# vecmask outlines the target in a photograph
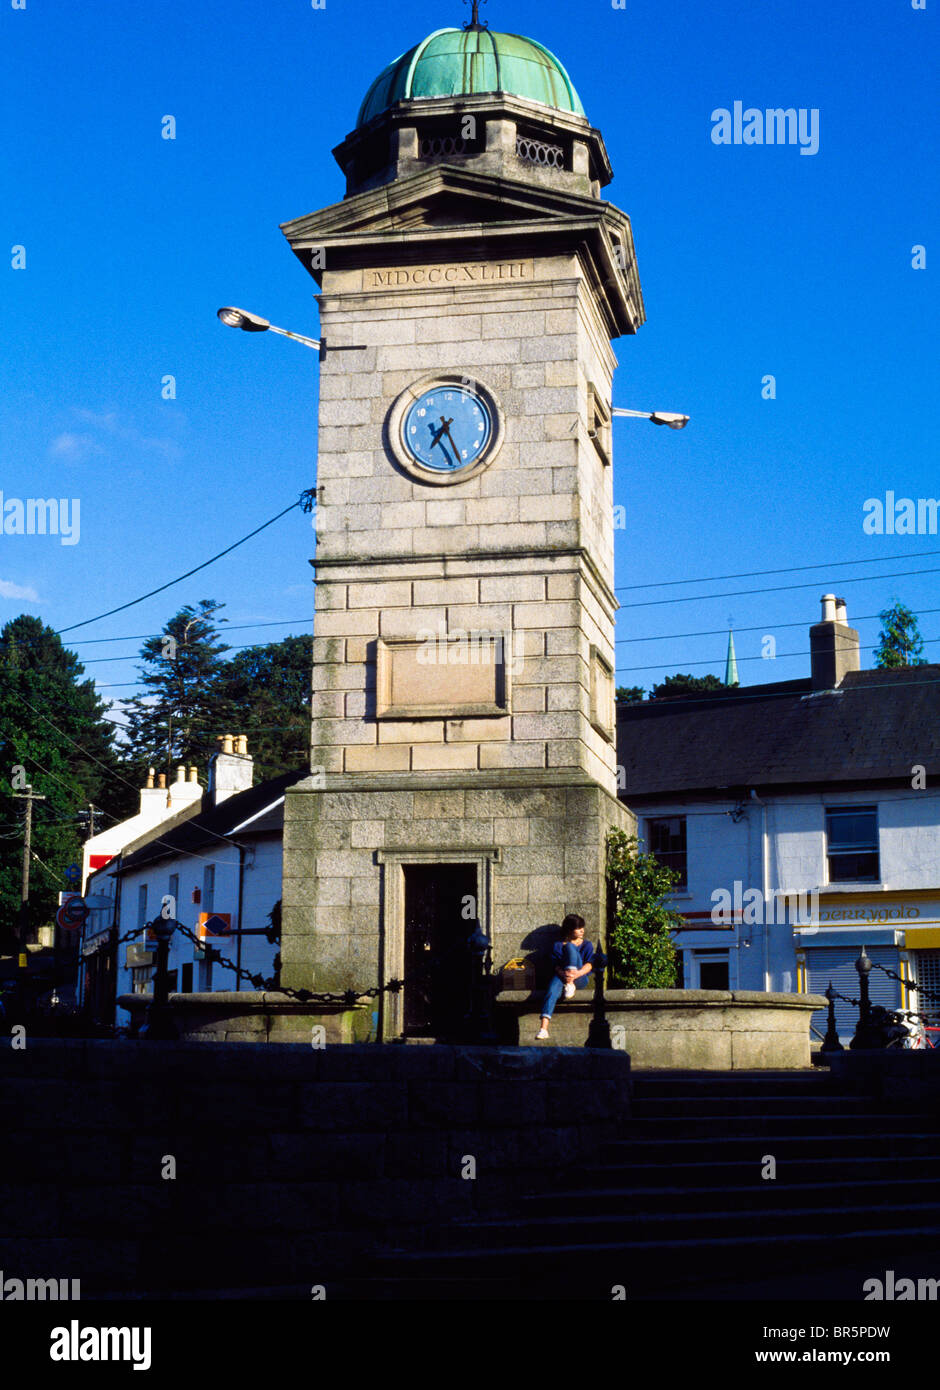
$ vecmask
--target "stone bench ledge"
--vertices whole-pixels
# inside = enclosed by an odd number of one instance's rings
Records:
[[[639,1010],[655,1006],[679,1009],[719,1008],[737,1005],[761,1008],[782,1008],[805,1009],[813,1012],[827,1007],[828,1000],[822,995],[779,992],[643,989],[611,989],[604,992],[605,1007],[608,1012]],[[495,995],[497,1005],[509,1007],[520,1013],[539,1012],[545,996],[545,989],[537,990],[504,990]],[[594,991],[589,988],[579,991],[573,999],[559,999],[555,1009],[556,1014],[562,1011],[589,1013],[593,1010]]]

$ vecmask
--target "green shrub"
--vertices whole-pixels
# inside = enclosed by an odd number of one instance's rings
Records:
[[[673,888],[679,876],[648,853],[638,853],[638,838],[614,829],[607,836],[607,877],[612,909],[609,937],[609,983],[614,988],[674,988],[676,984],[676,951],[669,932],[684,923],[681,915],[665,906],[663,899]]]

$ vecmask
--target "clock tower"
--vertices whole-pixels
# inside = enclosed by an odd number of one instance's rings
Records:
[[[536,41],[474,23],[462,29],[439,29],[389,65],[368,88],[354,129],[333,152],[347,180],[344,200],[283,225],[292,250],[317,282],[325,352],[320,375],[311,774],[286,794],[281,981],[292,988],[365,988],[409,974],[417,983],[383,998],[382,1033],[447,1035],[449,1014],[459,1005],[459,978],[426,969],[430,955],[445,962],[475,917],[492,940],[495,966],[529,949],[539,928],[579,911],[593,940],[606,934],[605,836],[631,819],[616,794],[611,385],[615,362],[610,339],[638,330],[644,315],[629,218],[600,195],[612,176],[606,150],[560,61]]]

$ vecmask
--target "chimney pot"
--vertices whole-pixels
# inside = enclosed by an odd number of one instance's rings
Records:
[[[845,600],[833,594],[822,595],[822,621],[810,627],[811,667],[811,682],[813,691],[834,690],[840,686],[846,674],[860,669],[859,632],[848,625]]]
[[[155,769],[151,766],[148,770],[148,774],[146,784],[146,789],[152,789],[154,786]]]
[[[176,778],[177,782],[184,782],[185,780],[186,769],[184,764],[179,764],[177,767],[177,776]]]
[[[158,786],[161,790],[166,788],[166,774],[161,772],[158,776]]]
[[[247,736],[244,734],[239,734],[236,739],[236,746],[235,750],[238,755],[247,756],[248,752],[247,741]]]
[[[191,784],[197,782],[197,770],[196,766],[192,765],[189,768],[189,772],[188,779]]]
[[[226,755],[231,755],[233,752],[233,736],[230,734],[225,734],[218,739],[222,744],[222,753]]]

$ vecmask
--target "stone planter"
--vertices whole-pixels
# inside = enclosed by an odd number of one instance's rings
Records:
[[[810,1021],[812,1013],[827,1006],[824,996],[750,991],[652,990],[610,990],[605,993],[606,1012],[614,1047],[629,1052],[634,1069],[738,1070],[810,1068]],[[532,1044],[538,1028],[543,991],[501,991],[495,998],[502,1036],[525,1045]],[[539,1046],[584,1047],[593,1006],[593,990],[584,990],[575,999],[558,1003],[550,1028],[551,1038]]]

